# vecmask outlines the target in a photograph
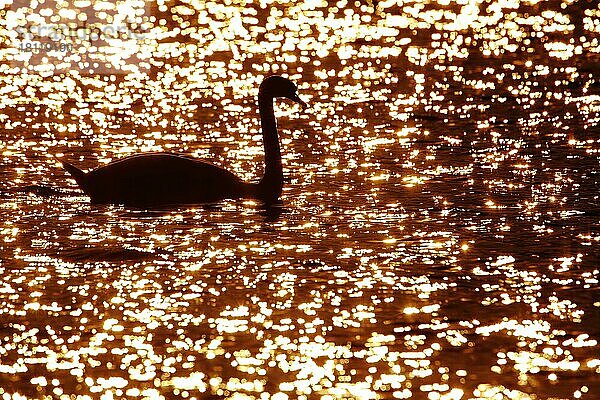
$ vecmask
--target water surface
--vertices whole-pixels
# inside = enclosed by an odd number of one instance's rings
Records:
[[[497,399],[598,398],[600,394],[599,224],[600,8],[593,1],[447,1],[323,2],[250,1],[202,2],[7,2],[0,13],[0,314],[0,392],[4,398],[275,398],[362,398]],[[277,107],[286,179],[281,207],[265,210],[253,201],[226,201],[218,205],[159,210],[92,205],[60,166],[60,158],[87,169],[139,152],[164,151],[189,154],[233,171],[249,181],[261,178],[263,158],[256,103],[259,81],[276,72],[297,81],[308,110],[281,100]],[[22,29],[53,24],[72,26],[77,35],[60,38],[24,37]],[[81,29],[111,25],[128,27],[116,37],[89,38]],[[37,52],[19,48],[27,40],[56,46]]]

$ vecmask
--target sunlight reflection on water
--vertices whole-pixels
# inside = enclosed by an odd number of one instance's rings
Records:
[[[591,2],[510,1],[368,2],[179,2],[55,2],[25,3],[15,0],[1,4],[0,197],[0,311],[4,320],[0,337],[0,393],[3,397],[56,398],[264,398],[596,398],[600,392],[598,270],[598,170],[600,105],[599,64],[600,9]],[[270,73],[288,74],[311,105],[303,114],[297,106],[281,102],[277,105],[286,179],[282,209],[265,212],[253,201],[226,201],[216,206],[151,211],[90,204],[60,167],[60,157],[88,169],[137,152],[160,151],[186,153],[226,167],[248,181],[262,174],[262,146],[255,101],[259,82]],[[23,39],[56,45],[51,38],[21,34],[51,24],[78,28],[111,25],[125,28],[117,37],[68,36],[57,44],[73,45],[72,51],[27,51]]]

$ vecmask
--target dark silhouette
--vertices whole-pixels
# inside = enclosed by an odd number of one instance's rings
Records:
[[[254,198],[269,204],[276,202],[281,194],[283,183],[283,175],[280,148],[273,106],[273,98],[284,97],[307,106],[298,96],[296,86],[288,79],[278,76],[270,76],[264,80],[260,86],[258,99],[265,154],[265,169],[263,178],[257,183],[246,183],[229,171],[185,155],[161,153],[150,153],[131,156],[111,163],[86,173],[66,162],[61,161],[66,169],[74,178],[80,187],[91,199],[92,203],[118,203],[136,206],[159,206],[183,204],[211,203],[228,198]]]

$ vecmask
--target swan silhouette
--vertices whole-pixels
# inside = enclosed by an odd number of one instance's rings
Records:
[[[273,99],[283,97],[306,106],[297,93],[296,85],[286,78],[279,76],[269,76],[260,84],[258,100],[265,155],[265,166],[264,175],[258,183],[245,182],[229,171],[188,156],[168,153],[149,153],[130,156],[113,162],[86,173],[65,161],[61,161],[64,167],[76,181],[79,186],[91,199],[92,203],[115,203],[136,206],[157,206],[208,203],[216,202],[224,199],[245,198],[255,198],[267,204],[271,204],[277,201],[281,195],[283,184],[283,175],[280,148],[273,106]]]

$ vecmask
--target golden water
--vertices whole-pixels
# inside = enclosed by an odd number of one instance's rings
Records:
[[[600,398],[599,200],[600,104],[600,7],[593,1],[477,0],[349,2],[304,1],[144,2],[22,2],[1,2],[0,25],[0,397],[5,398],[249,398],[426,398],[433,399]],[[250,201],[227,201],[214,206],[152,211],[90,204],[59,164],[61,158],[87,169],[139,152],[164,151],[189,154],[226,168],[251,181],[262,174],[262,148],[256,104],[257,84],[271,73],[285,74],[298,83],[307,111],[282,100],[277,108],[286,179],[281,208],[266,210]],[[127,26],[128,32],[112,37],[29,37],[28,41],[72,48],[35,51],[25,48],[23,30],[52,24],[79,27]]]

